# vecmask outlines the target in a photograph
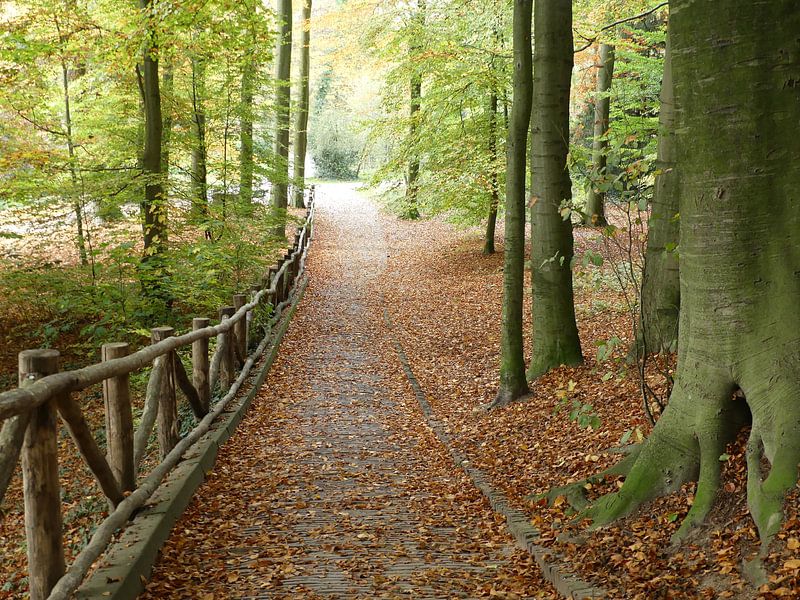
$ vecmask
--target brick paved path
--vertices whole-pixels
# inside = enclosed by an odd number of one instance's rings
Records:
[[[381,276],[387,254],[382,228],[387,221],[370,203],[344,186],[323,189],[310,265],[311,284],[262,393],[174,533],[148,588],[147,597],[348,598],[381,598],[550,597],[526,555],[515,549],[488,507],[427,428],[393,350],[382,320]]]

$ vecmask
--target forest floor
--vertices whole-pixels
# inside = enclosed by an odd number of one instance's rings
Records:
[[[90,287],[85,270],[79,268],[79,257],[73,239],[73,224],[63,215],[30,215],[8,211],[0,215],[0,224],[7,230],[10,223],[16,224],[16,231],[25,235],[18,239],[0,238],[0,392],[17,386],[17,354],[24,349],[46,347],[60,349],[60,370],[76,369],[99,361],[100,342],[85,333],[84,313],[71,312],[72,301],[65,307],[55,305],[51,298],[68,295],[81,287]],[[107,515],[107,502],[65,428],[61,426],[59,434],[59,470],[62,492],[65,554],[68,562],[85,546],[97,526]],[[27,597],[27,570],[22,483],[19,466],[0,507],[0,600]],[[105,447],[103,386],[97,385],[82,392],[77,398],[101,448]],[[93,222],[95,243],[99,246],[139,238],[141,229],[135,217],[114,223]],[[131,376],[131,396],[135,420],[141,414],[149,369],[145,369]],[[191,325],[191,316],[212,315],[216,312],[196,312],[199,308],[185,303],[173,310],[173,321],[178,331],[184,331]],[[108,338],[101,341],[129,341],[135,350],[148,342],[150,338],[124,328],[116,331],[109,325]],[[140,472],[147,474],[159,461],[155,436],[152,436]],[[293,208],[290,212],[293,218],[287,225],[287,238],[292,241],[298,221],[306,211]],[[171,236],[173,243],[202,237],[202,231],[187,229]],[[268,250],[258,249],[267,264],[283,255],[285,248],[277,247]],[[182,402],[180,416],[184,428],[195,422],[194,417]],[[49,336],[43,326],[48,321],[63,325]],[[141,249],[134,244],[126,251],[136,263]],[[101,251],[96,258],[98,262],[107,259],[107,253]],[[252,273],[250,282],[258,278]]]
[[[397,334],[438,420],[446,425],[453,442],[541,531],[541,543],[562,556],[568,570],[606,589],[611,599],[800,597],[800,520],[796,494],[789,501],[786,522],[769,555],[770,583],[757,591],[743,579],[741,564],[757,550],[757,535],[746,506],[743,443],[729,447],[718,506],[709,524],[679,548],[669,542],[693,500],[693,485],[653,503],[626,520],[587,535],[561,496],[549,507],[539,496],[553,487],[584,479],[618,461],[621,439],[636,440],[651,430],[643,412],[637,371],[624,360],[632,329],[623,286],[613,274],[612,265],[626,258],[592,229],[576,229],[576,308],[586,364],[561,368],[538,380],[526,401],[487,413],[482,409],[496,394],[502,279],[502,240],[495,255],[482,256],[482,234],[476,229],[459,229],[439,219],[407,223],[385,214],[346,184],[320,187],[318,223],[309,263],[310,285],[261,394],[173,533],[146,593],[147,598],[312,597],[554,597],[528,556],[515,549],[503,525],[427,427],[390,341]],[[671,360],[651,361],[647,382],[664,394],[663,372],[672,368]],[[611,477],[587,488],[590,499],[617,488],[622,480]],[[382,319],[385,308],[395,325],[390,333]],[[598,253],[606,258],[602,267],[592,263]]]
[[[188,597],[204,589],[211,599],[226,589],[267,597],[324,595],[326,578],[331,578],[330,595],[372,597],[473,595],[549,597],[552,593],[522,556],[511,552],[491,576],[486,571],[498,549],[510,546],[491,513],[428,430],[388,342],[390,333],[378,319],[385,307],[438,420],[446,424],[455,443],[531,520],[541,533],[541,542],[563,556],[567,569],[605,588],[611,598],[787,598],[797,594],[799,529],[796,499],[790,503],[787,521],[768,563],[774,572],[769,585],[757,591],[741,576],[741,562],[757,549],[757,536],[744,499],[744,459],[741,444],[730,448],[718,510],[707,527],[680,548],[668,543],[694,499],[691,485],[612,527],[585,535],[585,523],[576,523],[563,497],[548,506],[538,497],[553,487],[583,479],[616,462],[621,439],[645,436],[650,428],[642,410],[637,373],[624,360],[631,327],[623,289],[610,272],[609,263],[623,259],[592,229],[577,229],[576,301],[586,365],[559,368],[537,382],[528,400],[487,414],[482,408],[495,396],[502,294],[502,253],[484,257],[480,231],[456,228],[440,220],[406,222],[381,213],[347,186],[325,187],[310,267],[311,286],[258,402],[175,532],[149,587],[148,597]],[[469,552],[483,566],[468,576],[447,557],[454,551]],[[670,369],[669,359],[652,363],[649,383],[664,393],[659,373]],[[622,480],[610,477],[587,490],[590,498],[617,488]],[[427,562],[417,582],[395,566]],[[574,401],[597,427],[583,427],[572,411]],[[594,253],[607,257],[603,269],[581,259]],[[456,536],[441,538],[443,517]],[[439,561],[442,572],[430,570]]]

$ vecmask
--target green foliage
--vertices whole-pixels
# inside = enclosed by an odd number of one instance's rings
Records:
[[[570,397],[576,387],[576,383],[570,379],[566,387],[559,388],[557,395],[558,401],[553,412],[556,414],[565,409],[569,409],[568,417],[570,421],[577,423],[581,429],[591,428],[594,432],[602,426],[602,422],[591,404],[584,403],[577,399]]]
[[[586,190],[589,185],[606,194],[610,201],[620,203],[632,201],[643,202],[644,211],[651,196],[655,176],[658,133],[659,98],[663,68],[665,41],[664,23],[654,16],[650,21],[627,24],[618,28],[616,35],[604,41],[615,46],[616,60],[614,77],[610,97],[610,125],[605,137],[609,141],[607,173],[599,176],[592,173],[591,162],[592,129],[594,120],[594,104],[585,104],[575,128],[575,137],[570,154],[570,166],[576,186],[575,205],[580,211]],[[597,93],[593,92],[590,97],[597,98]]]
[[[474,224],[486,218],[491,200],[493,172],[498,177],[498,190],[504,190],[506,120],[510,91],[510,4],[498,1],[488,3],[471,0],[465,4],[449,1],[428,3],[421,18],[416,7],[403,3],[391,4],[372,25],[365,38],[371,50],[387,60],[388,70],[382,92],[382,115],[370,121],[370,139],[387,141],[387,155],[373,175],[372,183],[400,213],[407,210],[400,196],[405,190],[409,162],[419,161],[418,209],[426,214],[445,213],[458,222]],[[421,111],[410,117],[410,82],[418,76],[422,81]],[[490,132],[489,100],[493,93],[498,95],[500,107],[495,130]],[[496,154],[489,151],[492,136],[495,140]]]

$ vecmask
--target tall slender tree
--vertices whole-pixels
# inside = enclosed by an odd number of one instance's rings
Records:
[[[61,76],[64,106],[64,130],[69,160],[69,167],[73,198],[72,201],[76,222],[77,235],[76,239],[81,265],[88,265],[88,260],[86,236],[84,229],[84,210],[79,187],[73,128],[72,107],[70,85],[72,78],[68,62],[66,44],[69,38],[69,33],[63,30],[64,25],[60,22],[59,18],[55,16],[55,25],[58,32],[59,42],[59,56],[61,64]]]
[[[242,210],[248,210],[253,200],[254,155],[253,134],[254,84],[256,62],[252,55],[245,61],[241,79],[240,128],[239,181],[239,203]]]
[[[163,127],[159,75],[159,50],[157,32],[157,16],[153,8],[153,0],[139,0],[139,5],[146,18],[145,40],[141,65],[138,76],[144,111],[144,144],[142,156],[142,166],[145,179],[145,192],[141,207],[144,248],[141,273],[142,284],[146,294],[163,297],[163,287],[166,268],[164,257],[167,247],[167,207],[164,191],[162,175],[162,147]]]
[[[193,219],[205,220],[208,216],[207,148],[206,135],[206,112],[205,108],[206,94],[206,68],[205,57],[194,56],[191,63],[191,94],[193,121],[192,126],[193,138],[192,143],[191,190]]]
[[[310,53],[311,31],[312,0],[303,0],[302,25],[300,40],[300,67],[298,79],[299,85],[298,97],[295,115],[296,121],[295,125],[294,154],[293,198],[292,205],[298,208],[304,207],[305,166],[308,143],[308,132],[310,85]]]
[[[410,83],[409,123],[409,138],[410,154],[407,171],[406,182],[406,205],[405,216],[410,219],[415,219],[419,217],[418,199],[420,164],[419,155],[416,147],[418,143],[419,131],[419,114],[422,102],[422,74],[418,66],[413,65]],[[420,51],[422,46],[421,39],[425,24],[426,0],[418,0],[412,19],[411,41],[409,45],[409,52],[412,63],[417,61],[417,55]]]
[[[490,95],[488,111],[488,140],[489,158],[491,162],[490,171],[490,200],[485,234],[483,254],[495,254],[495,245],[496,227],[499,205],[499,175],[497,143],[498,129],[498,97],[496,89],[493,89]]]
[[[604,179],[607,175],[608,143],[607,135],[609,127],[610,107],[610,93],[612,86],[615,58],[615,47],[606,43],[600,43],[598,51],[598,65],[596,91],[594,103],[594,129],[592,159],[592,169],[584,214],[584,224],[601,226],[606,224],[605,209],[606,194],[603,188]]]
[[[570,213],[564,207],[571,197],[571,180],[566,163],[568,150],[570,89],[573,63],[572,0],[536,0],[534,8],[534,63],[533,106],[531,124],[532,189],[531,208],[532,247],[531,262],[533,294],[533,350],[527,378],[533,379],[562,364],[577,364],[583,361],[575,317],[572,276],[573,236],[571,219],[561,215]]]
[[[276,72],[275,83],[276,87],[274,156],[275,166],[273,170],[273,196],[272,200],[273,216],[276,220],[275,235],[280,238],[285,237],[285,214],[288,202],[289,165],[290,89],[292,38],[292,0],[277,0],[277,16],[279,20],[276,59]]]
[[[493,406],[502,406],[528,393],[529,389],[526,379],[524,356],[523,326],[525,229],[527,141],[532,107],[533,85],[531,42],[531,25],[533,0],[515,0],[513,26],[514,69],[513,80],[513,101],[508,131],[506,157],[507,163],[504,273],[501,342],[500,381],[498,392]]]

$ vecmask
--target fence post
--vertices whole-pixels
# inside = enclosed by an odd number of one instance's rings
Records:
[[[283,281],[283,288],[282,301],[286,301],[289,297],[293,278],[293,270],[292,251],[288,249],[284,257],[284,262],[288,264]]]
[[[194,387],[196,388],[200,404],[203,409],[206,413],[210,410],[210,401],[211,395],[210,388],[209,371],[210,367],[209,360],[209,338],[203,338],[192,343],[192,364],[193,368],[192,377]],[[194,318],[192,322],[193,331],[206,328],[210,325],[210,319],[206,318]]]
[[[161,357],[163,370],[160,389],[158,405],[157,426],[160,457],[163,460],[179,441],[179,424],[177,414],[177,406],[175,386],[174,366],[172,352]],[[152,343],[157,343],[173,336],[175,330],[171,327],[159,327],[151,330]]]
[[[255,308],[247,312],[248,329],[248,354],[252,346],[256,348],[257,341],[253,340],[253,336],[249,333],[252,329],[256,320],[258,314],[263,314],[264,311],[265,297],[262,297],[262,299]],[[255,285],[250,288],[250,302],[254,301],[257,295],[263,288],[262,286]],[[267,288],[270,286],[267,282]]]
[[[129,376],[127,374],[108,379],[103,382],[103,392],[105,407],[107,450],[107,461],[122,492],[133,491],[136,485],[136,475],[134,463],[134,437],[132,411],[129,388]],[[129,354],[129,343],[108,343],[101,346],[101,361],[106,361],[124,357]]]
[[[224,351],[221,357],[219,376],[220,386],[223,395],[228,391],[235,380],[235,348],[234,333],[233,327],[222,334],[223,338]],[[225,317],[230,318],[234,313],[236,309],[232,306],[219,308],[219,314],[221,323]]]
[[[25,435],[22,450],[22,465],[25,519],[29,576],[29,592],[31,600],[44,600],[65,571],[60,490],[58,469],[56,400],[52,398],[33,410]],[[54,350],[29,350],[19,353],[19,387],[23,387],[40,378],[58,372],[59,351]]]
[[[248,345],[248,315],[246,314],[243,318],[236,322],[234,329],[236,343],[239,349],[242,365],[246,361]],[[246,294],[235,294],[233,297],[233,303],[234,307],[237,312],[248,303]]]

